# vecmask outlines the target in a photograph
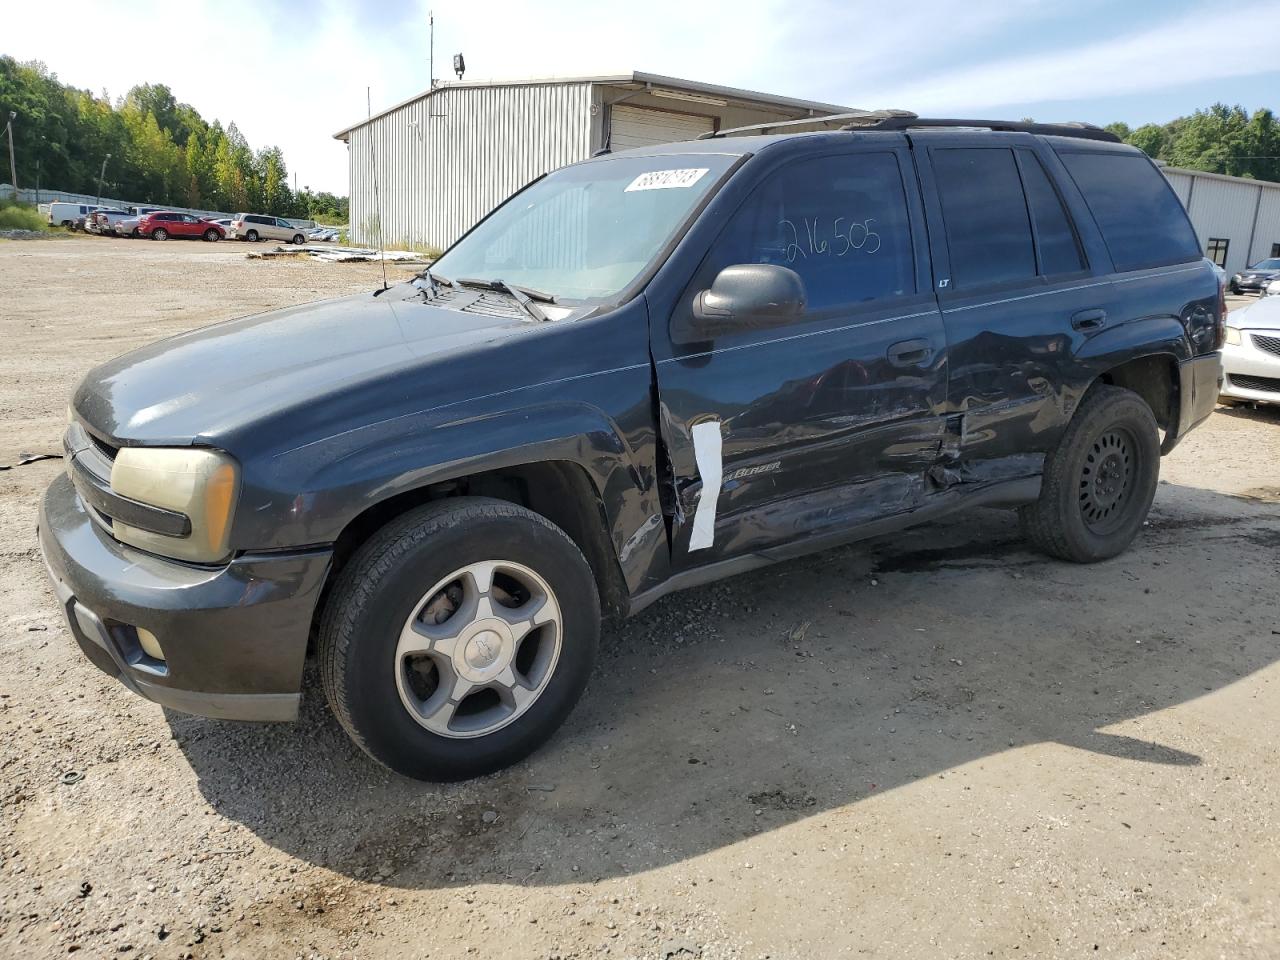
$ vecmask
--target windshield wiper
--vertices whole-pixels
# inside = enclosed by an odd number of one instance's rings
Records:
[[[551,320],[535,301],[555,303],[556,299],[554,295],[531,288],[511,284],[499,278],[490,280],[469,278],[460,278],[455,284],[494,290],[505,293],[512,297],[527,314],[536,320],[543,322]]]

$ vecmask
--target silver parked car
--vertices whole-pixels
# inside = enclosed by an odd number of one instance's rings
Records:
[[[1248,402],[1280,404],[1280,297],[1263,296],[1260,300],[1230,314],[1227,321],[1225,345],[1221,353],[1225,379],[1219,395],[1224,402]]]
[[[129,217],[117,220],[112,224],[111,228],[115,235],[122,237],[136,238],[140,236],[138,228],[140,218],[137,214]]]
[[[261,240],[276,240],[298,244],[305,243],[305,229],[294,226],[282,218],[266,215],[239,213],[232,220],[230,229],[226,233],[228,239],[241,239],[253,242]]]

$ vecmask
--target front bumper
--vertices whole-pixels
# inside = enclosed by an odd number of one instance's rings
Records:
[[[1243,291],[1251,291],[1258,292],[1264,290],[1276,277],[1253,278],[1241,277],[1232,281],[1236,289]]]
[[[1255,334],[1274,340],[1280,339],[1280,331],[1254,330],[1243,329],[1241,333],[1241,343],[1237,345],[1229,344],[1223,348],[1223,367],[1226,375],[1221,393],[1225,398],[1268,403],[1280,403],[1280,355],[1263,350],[1254,341]]]
[[[69,478],[63,474],[47,489],[40,508],[39,541],[54,589],[79,647],[94,664],[143,697],[180,711],[220,719],[283,721],[296,719],[300,701],[302,670],[313,615],[332,556],[328,550],[240,557],[219,568],[203,568],[162,559],[119,543],[89,517]],[[135,628],[147,629],[158,638],[166,659],[157,661],[142,651]]]

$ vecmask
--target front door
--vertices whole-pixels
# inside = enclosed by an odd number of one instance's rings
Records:
[[[755,175],[759,180],[729,219],[678,302],[670,326],[652,317],[662,433],[670,464],[672,567],[678,570],[848,529],[858,523],[917,508],[926,496],[926,473],[938,457],[944,422],[946,354],[943,328],[929,276],[923,215],[906,139],[877,140],[875,147],[843,146],[821,155],[810,153],[776,162]],[[788,327],[736,332],[695,343],[674,343],[671,329],[686,329],[693,299],[725,266],[752,263],[774,263],[795,270],[806,287],[806,311]]]

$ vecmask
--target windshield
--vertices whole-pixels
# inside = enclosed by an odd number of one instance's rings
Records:
[[[581,164],[555,171],[509,200],[432,266],[433,273],[451,280],[468,279],[501,280],[507,284],[542,291],[561,299],[611,298],[627,288],[649,265],[696,206],[737,158],[714,154],[679,154],[647,157],[619,157]]]
[[[1271,258],[1259,262],[1253,265],[1252,269],[1275,270],[1280,269],[1280,258]]]

